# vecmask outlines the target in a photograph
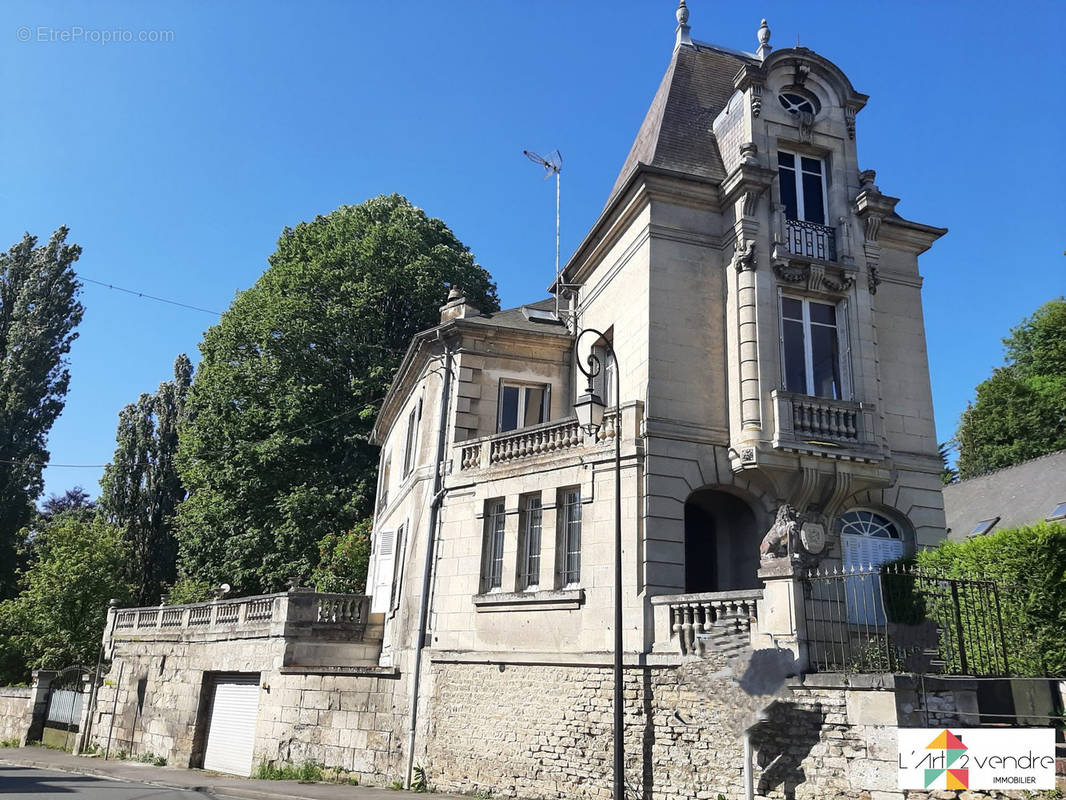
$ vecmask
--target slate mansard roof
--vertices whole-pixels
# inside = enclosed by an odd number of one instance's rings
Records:
[[[971,534],[978,522],[1000,518],[990,532],[1044,521],[1059,504],[1066,503],[1066,449],[984,475],[968,479],[944,487],[943,494],[949,538],[953,540],[965,539]]]
[[[725,179],[725,168],[714,137],[709,135],[713,121],[724,108],[735,90],[734,78],[745,65],[759,63],[756,57],[701,43],[675,48],[669,65],[610,194],[608,206],[640,164],[717,181]]]

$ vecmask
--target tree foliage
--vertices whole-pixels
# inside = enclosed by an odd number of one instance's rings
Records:
[[[319,543],[320,559],[312,577],[313,584],[318,592],[361,593],[365,592],[370,553],[371,520],[364,520],[356,525],[352,530],[341,534],[328,533]]]
[[[1044,522],[1034,525],[1002,530],[986,536],[973,537],[962,541],[945,541],[937,548],[916,553],[917,564],[931,572],[948,577],[989,579],[1017,588],[1000,593],[1001,615],[1012,668],[1019,674],[1040,675],[1066,675],[1066,627],[1062,624],[1066,616],[1066,525]],[[981,652],[981,644],[972,644],[968,648],[975,653]],[[975,612],[981,617],[989,617],[982,608]]]
[[[80,287],[72,267],[82,251],[77,244],[66,245],[67,228],[60,227],[46,245],[38,246],[36,237],[27,234],[0,258],[0,599],[14,594],[14,575],[20,530],[34,518],[34,502],[43,490],[42,470],[49,458],[45,437],[63,409],[70,379],[66,357],[77,335],[75,329],[83,317],[83,308],[77,298]]]
[[[185,408],[192,377],[192,364],[184,353],[175,360],[173,380],[162,382],[154,395],[142,394],[137,403],[128,405],[120,412],[113,461],[107,465],[102,481],[101,509],[107,521],[122,531],[126,554],[124,569],[139,606],[159,603],[165,589],[176,577],[177,544],[174,530],[177,507],[184,500],[186,493],[176,466],[179,435],[185,419]]]
[[[430,218],[399,195],[376,197],[358,206],[347,206],[283,232],[268,269],[252,288],[242,293],[200,344],[202,359],[188,401],[189,421],[182,435],[179,461],[182,478],[191,494],[179,511],[181,573],[214,584],[229,582],[239,594],[282,588],[290,577],[307,583],[319,561],[318,543],[329,534],[343,534],[371,515],[378,456],[367,437],[390,381],[414,332],[439,324],[438,308],[446,301],[449,283],[463,287],[472,301],[489,311],[499,307],[491,278],[442,221]]]
[[[1004,341],[1008,363],[976,387],[976,399],[963,414],[956,437],[959,447],[958,470],[963,479],[1018,463],[1066,447],[1066,299],[1060,297],[1044,305],[1032,316],[1013,329]]]
[[[41,505],[40,516],[43,521],[49,522],[60,514],[73,513],[84,519],[89,519],[96,513],[97,505],[95,501],[91,500],[89,494],[78,484],[61,495],[51,494]]]
[[[0,682],[17,682],[26,679],[31,668],[60,668],[71,664],[95,662],[104,626],[109,598],[129,601],[128,589],[121,577],[122,545],[119,530],[98,519],[86,520],[75,511],[62,513],[39,525],[35,532],[33,561],[19,577],[20,594],[0,604]]]

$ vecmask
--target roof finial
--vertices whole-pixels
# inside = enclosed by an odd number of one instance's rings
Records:
[[[758,29],[757,36],[760,45],[756,51],[760,61],[764,61],[772,49],[769,43],[771,32],[766,19],[762,19],[760,28]]]
[[[679,5],[675,14],[678,24],[676,31],[676,36],[675,49],[683,45],[691,46],[692,42],[690,36],[690,27],[687,23],[689,18],[689,12],[685,0],[679,0]]]

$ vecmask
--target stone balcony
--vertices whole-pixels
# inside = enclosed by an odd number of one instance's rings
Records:
[[[841,456],[860,461],[881,460],[881,451],[875,431],[876,408],[873,404],[802,395],[775,389],[771,394],[774,408],[774,430],[773,447],[779,449]]]
[[[115,647],[132,643],[179,642],[190,645],[227,642],[240,646],[241,640],[254,640],[255,644],[269,643],[270,649],[280,653],[280,667],[311,667],[377,664],[382,642],[383,621],[370,613],[370,598],[362,595],[320,593],[307,590],[293,590],[288,592],[182,605],[111,609],[104,637],[105,652],[110,656]]]
[[[653,653],[679,653],[683,656],[702,657],[712,652],[726,654],[750,645],[757,614],[757,604],[764,594],[762,589],[655,596],[650,599],[654,617],[654,637]]]
[[[527,470],[539,462],[553,461],[577,455],[613,444],[619,428],[619,411],[608,411],[604,417],[604,423],[594,437],[586,435],[578,426],[575,416],[510,431],[484,436],[455,444],[453,455],[453,472],[472,473],[481,470],[505,470],[510,467]],[[638,439],[643,406],[639,401],[622,405],[620,422],[623,448],[630,446]]]

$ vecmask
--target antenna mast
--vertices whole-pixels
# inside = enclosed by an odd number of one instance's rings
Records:
[[[562,290],[560,268],[560,179],[562,160],[561,153],[557,150],[550,153],[548,157],[544,157],[534,152],[527,150],[523,150],[523,154],[531,161],[545,168],[545,179],[554,174],[556,185],[556,224],[555,247],[555,270],[556,274],[555,289],[555,312],[556,318],[561,320],[560,298]]]

